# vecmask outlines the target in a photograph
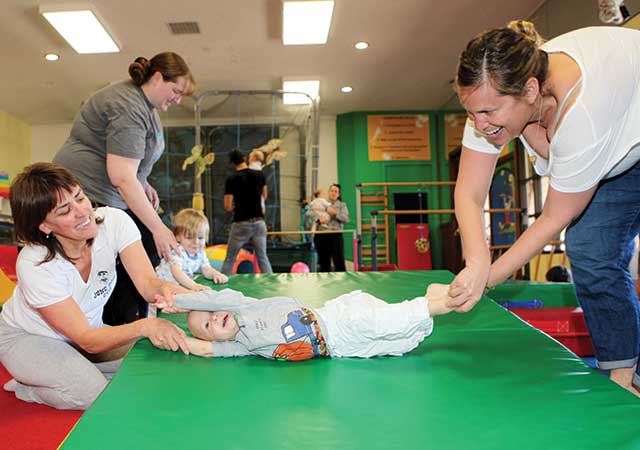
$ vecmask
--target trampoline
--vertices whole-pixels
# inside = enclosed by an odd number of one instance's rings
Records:
[[[318,359],[295,363],[274,361],[256,357],[206,359],[158,350],[146,340],[140,340],[126,358],[119,372],[61,445],[61,449],[178,449],[187,448],[300,450],[333,449],[539,449],[543,448],[620,449],[640,448],[640,436],[637,423],[640,412],[640,400],[590,368],[565,348],[485,297],[470,314],[451,314],[437,318],[433,335],[406,356],[363,359]],[[226,285],[254,297],[293,295],[315,307],[337,295],[361,288],[391,302],[419,296],[430,282],[450,282],[454,275],[445,271],[411,272],[398,271],[373,273],[332,273],[253,275],[237,275]],[[185,314],[168,316],[184,328]]]

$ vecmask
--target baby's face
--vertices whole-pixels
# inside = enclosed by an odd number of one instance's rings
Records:
[[[250,162],[258,162],[262,164],[264,160],[264,153],[261,151],[252,151],[249,158]]]
[[[200,339],[210,341],[226,341],[233,340],[239,331],[239,327],[232,313],[225,311],[217,311],[213,312],[205,311],[190,311],[188,317],[188,327],[192,335]]]
[[[177,242],[181,244],[188,254],[192,256],[197,256],[198,252],[204,249],[206,245],[208,230],[199,230],[198,232],[192,235],[183,234],[179,234],[176,238]]]

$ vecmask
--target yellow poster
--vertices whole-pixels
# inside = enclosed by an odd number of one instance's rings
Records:
[[[368,115],[368,153],[370,161],[411,160],[430,160],[429,123],[429,115]]]
[[[449,159],[450,153],[461,146],[464,129],[467,119],[467,115],[463,113],[447,113],[444,117],[445,141],[445,151],[446,159]]]

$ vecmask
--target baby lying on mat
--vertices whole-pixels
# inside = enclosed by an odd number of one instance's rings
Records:
[[[358,357],[365,358],[384,355],[401,355],[416,348],[433,330],[433,317],[452,311],[446,306],[448,285],[432,284],[428,288],[425,296],[395,304],[390,304],[362,291],[354,291],[329,301],[320,308],[311,308],[290,297],[275,297],[259,300],[245,296],[240,292],[229,289],[218,291],[204,291],[175,295],[175,307],[191,310],[188,315],[188,327],[194,338],[187,337],[190,354],[207,357],[223,357],[255,355],[278,360],[299,361],[321,356],[338,357]]]

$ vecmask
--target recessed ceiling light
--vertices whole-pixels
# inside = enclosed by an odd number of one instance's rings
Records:
[[[326,44],[330,27],[334,5],[334,0],[316,0],[312,1],[283,1],[283,45],[289,45]]]
[[[44,56],[47,61],[55,61],[59,60],[59,55],[58,55],[54,53],[48,53],[44,55]]]
[[[286,91],[283,95],[283,104],[309,104],[318,96],[319,90],[319,80],[293,81],[287,81],[283,80],[283,91]]]
[[[351,86],[345,86],[341,88],[341,92],[346,93],[351,93],[353,89]]]
[[[368,48],[369,47],[369,43],[365,41],[359,41],[354,44],[354,47],[359,50],[363,50]]]

